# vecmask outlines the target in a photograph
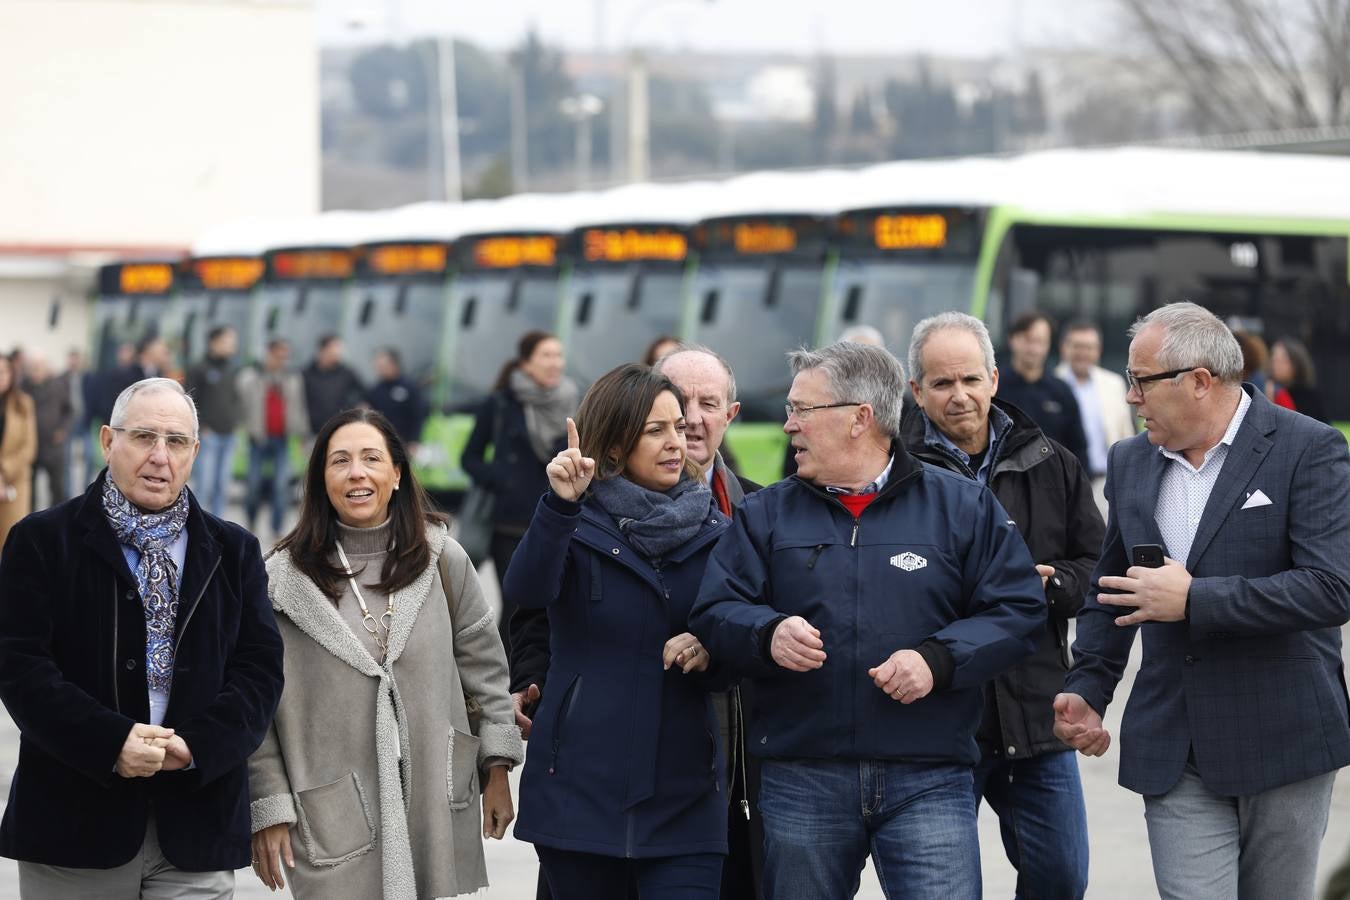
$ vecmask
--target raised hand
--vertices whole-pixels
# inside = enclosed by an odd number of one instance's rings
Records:
[[[579,437],[574,420],[570,416],[567,420],[567,448],[561,452],[547,465],[546,470],[552,492],[562,499],[575,502],[579,501],[591,482],[595,472],[595,460],[582,455],[579,446]]]

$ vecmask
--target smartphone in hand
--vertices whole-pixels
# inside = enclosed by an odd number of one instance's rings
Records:
[[[1132,565],[1151,568],[1158,568],[1164,566],[1164,548],[1158,544],[1141,544],[1133,546],[1131,551]]]

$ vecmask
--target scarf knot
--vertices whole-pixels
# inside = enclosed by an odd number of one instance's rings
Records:
[[[674,488],[664,492],[651,491],[621,476],[592,482],[590,492],[599,506],[614,519],[620,530],[639,552],[651,559],[661,559],[697,535],[710,513],[713,500],[712,494],[705,481],[684,475]]]
[[[133,548],[141,555],[134,574],[145,614],[146,634],[146,675],[149,688],[167,693],[171,687],[174,668],[174,637],[179,603],[180,573],[169,549],[178,540],[186,523],[189,508],[187,490],[183,489],[173,504],[160,512],[146,513],[131,503],[108,476],[105,480],[102,499],[105,513],[119,543]]]

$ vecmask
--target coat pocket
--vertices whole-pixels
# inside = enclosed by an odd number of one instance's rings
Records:
[[[374,846],[375,834],[374,823],[366,794],[356,773],[348,772],[336,781],[296,793],[297,818],[302,839],[311,864],[317,866],[335,866],[369,851]]]
[[[447,792],[450,809],[455,810],[465,809],[474,801],[479,792],[478,758],[481,741],[474,735],[452,728],[449,736],[447,754]]]

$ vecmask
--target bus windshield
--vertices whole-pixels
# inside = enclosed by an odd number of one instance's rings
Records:
[[[736,375],[737,395],[742,404],[741,416],[748,421],[781,421],[783,400],[792,382],[785,358],[785,352],[813,342],[821,300],[823,270],[819,264],[758,261],[749,264],[701,265],[694,292],[698,315],[692,333],[694,340],[713,349],[726,358]]]
[[[976,267],[973,262],[911,261],[875,258],[841,262],[836,280],[834,309],[824,328],[822,343],[837,340],[843,331],[855,325],[871,325],[882,333],[887,348],[904,361],[914,326],[924,318],[946,311],[969,311]]]
[[[446,289],[442,281],[367,281],[352,286],[353,301],[346,312],[342,333],[346,340],[348,361],[366,383],[372,384],[377,380],[374,368],[374,353],[381,348],[393,348],[399,354],[403,375],[425,389],[433,387],[437,378],[439,356],[447,320]]]
[[[639,361],[649,343],[659,335],[674,335],[679,324],[684,273],[677,269],[652,270],[637,268],[579,270],[574,273],[570,293],[573,301],[567,350],[567,371],[584,387],[621,363]]]
[[[520,337],[530,330],[555,331],[558,302],[557,277],[550,271],[507,270],[507,271],[461,274],[452,285],[450,305],[449,401],[457,409],[465,409],[479,402],[489,393],[498,373],[507,360],[515,357]]]
[[[316,283],[290,282],[264,285],[259,292],[255,313],[256,317],[251,333],[253,337],[252,359],[259,360],[263,358],[267,344],[277,338],[289,340],[294,348],[294,357],[303,366],[312,361],[319,339],[327,334],[338,334],[342,320],[343,286],[333,282]]]

